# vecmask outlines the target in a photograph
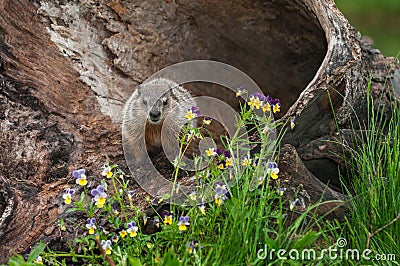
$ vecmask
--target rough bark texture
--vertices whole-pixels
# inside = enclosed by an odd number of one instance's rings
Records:
[[[356,114],[362,121],[366,116],[365,94],[368,82],[371,77],[371,90],[376,104],[391,109],[385,82],[391,80],[398,66],[394,59],[385,57],[365,44],[330,0],[244,1],[181,0],[177,1],[114,1],[0,0],[0,241],[0,262],[4,262],[13,252],[21,252],[27,247],[42,239],[46,241],[56,240],[60,236],[55,224],[64,214],[65,207],[62,203],[62,191],[75,181],[70,175],[73,169],[85,167],[89,177],[98,176],[100,167],[107,159],[118,164],[125,170],[120,127],[122,105],[137,85],[158,70],[171,64],[192,59],[212,59],[236,66],[254,79],[266,93],[279,98],[283,104],[281,122],[296,119],[296,127],[285,135],[281,156],[282,180],[292,191],[299,191],[305,206],[322,198],[343,200],[343,195],[325,187],[326,182],[337,186],[337,166],[345,167],[345,160],[333,152],[342,151],[340,144],[326,141],[339,141],[332,106],[335,111],[338,125],[343,133],[349,132],[351,122]],[[217,97],[235,106],[235,95],[216,93],[211,88],[191,86],[193,94]],[[138,192],[138,206],[144,206],[144,192]],[[318,209],[322,214],[333,206]]]

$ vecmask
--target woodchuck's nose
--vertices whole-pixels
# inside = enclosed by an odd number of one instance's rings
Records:
[[[155,122],[159,121],[161,114],[161,112],[156,110],[151,110],[150,113],[150,120],[154,122]]]

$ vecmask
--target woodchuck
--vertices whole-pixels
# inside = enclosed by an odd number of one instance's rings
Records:
[[[145,148],[150,156],[159,154],[163,149],[170,149],[175,146],[179,145],[177,141],[181,128],[188,120],[184,117],[190,107],[196,106],[195,101],[189,92],[174,81],[162,78],[156,78],[138,86],[126,103],[123,110],[123,122],[122,129],[125,154],[129,154],[137,160],[146,155]]]

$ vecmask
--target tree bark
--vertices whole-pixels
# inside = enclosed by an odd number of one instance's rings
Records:
[[[189,0],[169,1],[114,1],[0,0],[0,148],[0,262],[4,262],[14,252],[19,252],[41,240],[57,242],[60,234],[55,223],[65,212],[62,197],[63,191],[75,181],[71,174],[74,169],[85,168],[89,178],[99,176],[101,165],[107,160],[120,165],[127,173],[121,141],[121,108],[136,86],[156,71],[177,62],[196,59],[206,59],[224,62],[242,70],[255,80],[265,93],[282,100],[282,115],[278,121],[285,122],[295,119],[296,127],[285,134],[281,151],[281,182],[296,191],[299,186],[305,191],[302,195],[307,205],[316,202],[321,198],[343,200],[344,196],[325,185],[338,185],[337,166],[345,167],[345,157],[333,155],[343,149],[337,132],[351,133],[355,116],[362,121],[367,119],[366,90],[369,80],[376,105],[383,106],[390,115],[390,84],[399,65],[394,58],[386,57],[363,41],[336,7],[332,0],[236,1]],[[237,105],[235,95],[226,92],[222,95],[209,88],[191,86],[193,95],[207,95],[221,99],[233,106]],[[145,207],[144,192],[138,189],[137,205]],[[320,209],[321,214],[325,212],[331,207]],[[334,169],[325,173],[320,169]]]

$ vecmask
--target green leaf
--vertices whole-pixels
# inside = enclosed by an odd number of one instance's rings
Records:
[[[25,262],[24,258],[20,255],[16,255],[16,256],[10,258],[8,264],[10,266],[25,266],[29,265],[30,266],[30,265],[34,266],[36,264],[32,263]]]
[[[28,262],[33,262],[44,250],[46,246],[45,244],[41,243],[40,243],[36,245],[29,254],[28,258],[27,259]]]
[[[272,239],[267,236],[266,235],[265,242],[265,243],[269,248],[276,249],[276,250],[280,248],[278,244]]]
[[[143,265],[140,260],[140,259],[132,257],[129,257],[129,265],[134,266],[139,266]]]
[[[320,234],[312,230],[308,232],[301,238],[296,239],[294,244],[293,249],[302,249],[314,243],[318,238]]]
[[[161,263],[161,265],[172,266],[180,266],[181,264],[176,256],[176,254],[173,249],[170,249],[166,255],[164,257]]]

